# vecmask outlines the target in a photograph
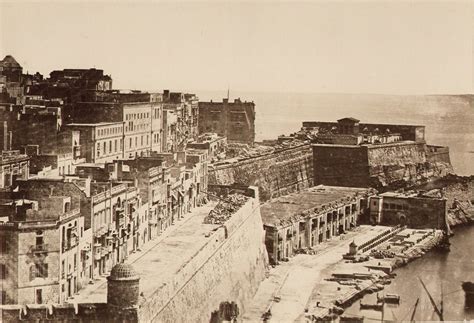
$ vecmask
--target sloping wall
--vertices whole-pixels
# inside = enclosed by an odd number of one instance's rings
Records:
[[[152,298],[147,300],[139,309],[139,322],[210,322],[212,312],[219,310],[220,302],[235,302],[238,306],[240,313],[243,312],[254,295],[260,283],[264,278],[268,261],[264,241],[264,232],[260,214],[259,201],[251,198],[235,215],[209,237],[209,243],[176,274],[171,281],[155,292]]]
[[[277,197],[283,195],[309,187],[313,186],[313,164],[312,149],[310,144],[303,144],[298,146],[285,149],[267,155],[247,158],[231,164],[218,166],[213,168],[209,168],[209,184],[230,185],[234,183],[248,185],[259,186],[260,200],[265,201],[273,197]]]

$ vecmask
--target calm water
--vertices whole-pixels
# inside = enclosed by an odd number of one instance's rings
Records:
[[[452,163],[457,173],[463,175],[474,174],[474,109],[465,98],[454,96],[410,96],[376,95],[326,94],[297,94],[245,92],[235,92],[231,90],[230,97],[231,101],[239,96],[242,100],[254,101],[256,105],[256,130],[257,140],[274,139],[279,135],[292,133],[300,129],[302,120],[334,121],[342,117],[351,116],[368,123],[397,123],[426,125],[426,139],[430,144],[445,145],[450,146]],[[227,96],[226,91],[216,92],[208,92],[196,91],[201,100],[209,100],[220,101]]]
[[[441,254],[433,251],[428,253],[423,257],[414,261],[407,266],[396,270],[397,276],[390,285],[386,286],[385,292],[401,295],[401,302],[400,306],[386,305],[385,319],[398,321],[409,320],[416,300],[420,298],[415,317],[416,321],[437,320],[438,318],[434,312],[428,297],[417,277],[422,277],[425,284],[439,306],[441,298],[441,287],[444,295],[444,320],[474,320],[474,308],[465,308],[464,293],[461,288],[461,282],[466,281],[474,281],[474,226],[460,227],[455,229],[455,236],[451,238],[452,247],[449,253]],[[357,301],[344,313],[364,316],[367,320],[374,319],[380,320],[381,312],[359,310],[360,305]],[[366,296],[361,300],[365,303],[374,303],[376,299],[376,294]]]

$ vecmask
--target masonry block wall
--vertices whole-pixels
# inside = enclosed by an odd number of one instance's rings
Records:
[[[335,186],[361,187],[365,187],[369,186],[367,147],[361,146],[345,146],[323,145],[313,145],[313,155],[314,165],[313,169],[314,175],[314,184],[317,185],[321,184]]]
[[[337,186],[372,187],[383,190],[405,186],[407,184],[416,184],[425,182],[430,179],[445,176],[453,170],[450,163],[445,161],[450,157],[442,157],[443,161],[428,158],[426,147],[425,143],[405,142],[384,145],[354,146],[332,145],[313,145],[314,175],[314,185],[320,184]]]
[[[302,145],[275,152],[267,155],[248,158],[229,165],[225,165],[209,168],[209,184],[228,185],[235,183],[245,185],[259,186],[260,198],[261,201],[265,201],[273,197],[276,197],[313,186],[313,158],[310,144],[302,144]]]
[[[209,242],[177,272],[173,279],[165,284],[140,306],[139,321],[144,322],[210,322],[211,313],[218,310],[221,302],[233,301],[239,305],[240,314],[245,310],[265,275],[266,266],[268,262],[264,242],[263,224],[261,220],[258,200],[250,199],[228,222],[209,237]]]

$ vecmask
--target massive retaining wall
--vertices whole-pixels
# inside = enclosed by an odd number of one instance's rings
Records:
[[[251,185],[259,187],[261,201],[265,201],[273,197],[277,197],[283,195],[309,187],[313,185],[313,162],[311,144],[303,144],[298,146],[288,148],[271,153],[263,156],[251,157],[229,164],[216,166],[209,169],[209,184],[230,185],[234,183],[246,185]]]
[[[210,322],[211,314],[219,309],[219,305],[223,302],[235,302],[238,306],[240,313],[244,312],[257,289],[260,282],[264,279],[268,262],[264,241],[263,225],[260,214],[259,203],[257,199],[250,199],[235,215],[209,237],[209,242],[175,274],[173,278],[156,291],[141,307],[139,311],[139,322]]]
[[[447,216],[450,227],[462,224],[470,223],[474,222],[474,176],[459,176],[451,174],[424,185],[415,187],[416,189],[423,190],[428,190],[437,189],[441,190],[441,194],[447,201]]]
[[[432,179],[444,176],[452,171],[452,167],[449,161],[449,150],[443,147],[429,148],[423,143],[409,142],[401,142],[388,144],[354,146],[350,145],[313,145],[314,166],[313,170],[314,174],[314,184],[360,187],[370,186],[382,191],[426,182]]]
[[[429,152],[426,145],[422,143],[403,143],[405,142],[387,145],[369,146],[368,151],[369,174],[371,181],[371,186],[378,188],[394,188],[408,184],[423,183],[430,179],[444,176],[453,170],[449,160],[449,151],[446,163],[444,153],[437,156],[432,156]]]

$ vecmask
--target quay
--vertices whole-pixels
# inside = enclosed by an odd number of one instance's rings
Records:
[[[244,321],[261,321],[264,313],[271,313],[270,321],[280,322],[299,321],[314,321],[324,319],[333,318],[343,313],[344,307],[348,306],[365,294],[383,289],[384,284],[388,283],[394,269],[407,263],[411,260],[418,258],[426,251],[435,246],[442,236],[442,230],[426,230],[399,228],[394,235],[394,228],[383,226],[374,226],[362,225],[340,236],[313,247],[315,254],[298,254],[287,262],[283,262],[271,270],[268,278],[262,282],[254,298],[252,307],[243,314]],[[371,243],[371,248],[363,251],[362,255],[374,255],[384,253],[391,258],[377,259],[371,256],[368,261],[358,262],[342,259],[348,252],[353,241],[362,246]],[[382,239],[383,234],[391,237],[388,239]],[[387,249],[393,253],[388,254]],[[374,239],[379,241],[374,244]]]

